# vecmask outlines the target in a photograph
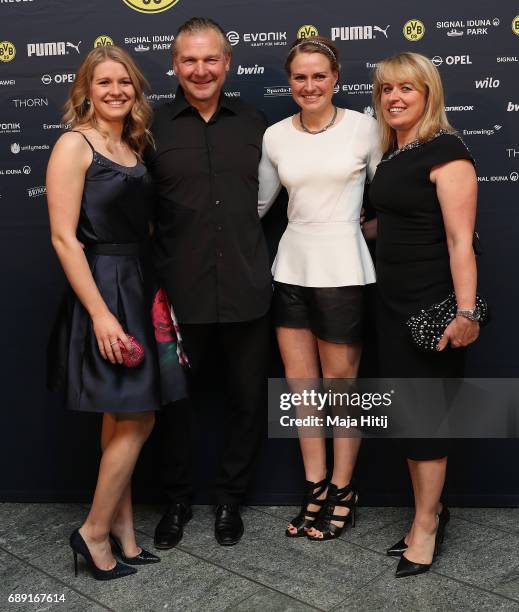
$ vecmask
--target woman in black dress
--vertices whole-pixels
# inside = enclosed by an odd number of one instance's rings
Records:
[[[446,119],[442,84],[438,70],[426,57],[413,53],[402,53],[380,63],[375,73],[374,95],[384,155],[370,188],[370,199],[377,211],[377,279],[379,292],[378,325],[381,377],[452,378],[463,376],[465,347],[477,339],[479,332],[475,304],[477,275],[475,258],[472,245],[476,212],[477,180],[471,155]],[[446,439],[409,439],[401,441],[406,453],[415,499],[415,517],[406,537],[387,551],[392,556],[402,555],[397,570],[398,577],[424,572],[428,570],[439,547],[449,515],[440,502],[446,472],[448,448]],[[458,315],[448,326],[435,352],[422,352],[412,344],[405,321],[422,308],[445,299],[453,290],[456,296]]]
[[[148,128],[151,118],[151,109],[144,95],[145,79],[127,53],[116,47],[102,47],[90,52],[79,69],[66,106],[64,122],[72,124],[72,130],[59,138],[52,152],[47,171],[47,190],[52,242],[72,289],[62,307],[51,342],[51,387],[65,386],[68,407],[75,410],[104,413],[101,438],[102,456],[93,503],[84,523],[70,538],[77,570],[77,553],[84,557],[95,578],[106,580],[135,573],[133,566],[156,562],[160,559],[137,546],[134,535],[131,496],[131,477],[142,446],[153,429],[155,412],[163,401],[174,400],[183,394],[181,367],[174,359],[168,361],[169,397],[162,396],[156,340],[163,343],[161,357],[168,348],[176,352],[174,330],[164,327],[164,301],[160,292],[154,297],[153,316],[158,328],[154,331],[152,322],[152,289],[143,251],[149,232],[152,198],[149,177],[140,155],[150,140]],[[136,368],[123,367],[123,357],[134,351],[128,334],[132,334],[144,347],[144,360]],[[126,563],[121,565],[114,557],[111,546]]]

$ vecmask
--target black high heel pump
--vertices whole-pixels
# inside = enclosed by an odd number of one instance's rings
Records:
[[[110,533],[110,539],[113,551],[118,555],[125,564],[134,565],[142,565],[160,562],[160,558],[157,556],[147,551],[141,547],[141,552],[137,555],[133,557],[127,557],[124,553],[120,540]]]
[[[69,541],[73,552],[74,562],[75,576],[78,577],[78,554],[83,556],[92,575],[97,580],[110,580],[124,577],[137,572],[135,568],[123,564],[117,561],[115,567],[109,570],[103,570],[97,567],[94,562],[88,547],[85,542],[78,529],[71,533]]]

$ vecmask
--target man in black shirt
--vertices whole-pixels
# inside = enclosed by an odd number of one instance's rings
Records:
[[[179,84],[174,101],[161,107],[156,113],[152,130],[156,147],[145,159],[155,181],[157,193],[154,258],[161,282],[166,289],[179,321],[185,349],[194,375],[211,344],[218,346],[218,355],[226,365],[230,399],[226,417],[224,449],[215,488],[216,515],[215,534],[220,545],[231,545],[238,542],[243,532],[239,505],[251,476],[265,415],[263,411],[268,355],[269,329],[267,315],[271,294],[271,278],[266,245],[257,212],[258,174],[263,132],[267,128],[264,116],[251,106],[223,95],[222,88],[231,62],[230,46],[220,26],[209,19],[193,18],[180,27],[174,42],[173,63]],[[181,540],[184,525],[192,516],[190,503],[192,494],[191,453],[192,410],[184,406],[163,411],[162,422],[163,481],[170,505],[155,531],[155,546],[169,549]]]

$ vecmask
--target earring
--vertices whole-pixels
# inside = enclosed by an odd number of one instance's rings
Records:
[[[91,103],[89,99],[85,99],[86,105],[89,106],[90,106]]]

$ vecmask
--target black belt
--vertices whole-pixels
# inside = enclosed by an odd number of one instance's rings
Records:
[[[134,243],[101,243],[86,245],[85,249],[87,253],[90,253],[100,255],[113,255],[117,256],[134,255],[139,255],[143,250],[146,243],[144,242],[138,242]]]

